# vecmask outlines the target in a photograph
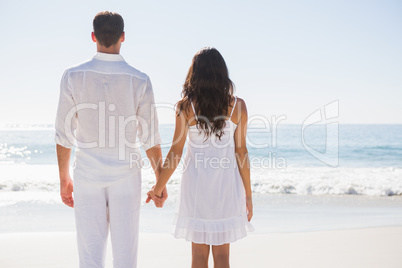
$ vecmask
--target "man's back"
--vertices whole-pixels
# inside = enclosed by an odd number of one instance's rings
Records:
[[[154,98],[150,81],[147,75],[127,64],[119,54],[97,53],[92,60],[66,70],[62,78],[59,108],[56,123],[56,143],[68,148],[76,142],[77,148],[74,175],[85,177],[89,180],[106,181],[112,181],[126,177],[140,171],[141,164],[139,147],[142,145],[145,150],[161,142],[157,129],[158,123],[154,108]],[[141,143],[136,142],[138,134]],[[130,168],[130,158],[132,163]]]

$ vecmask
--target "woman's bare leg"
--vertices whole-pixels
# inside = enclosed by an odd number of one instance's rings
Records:
[[[230,244],[223,244],[225,245],[217,246],[212,246],[212,251],[214,262],[214,267],[217,268],[228,268],[230,267],[229,262],[229,258]]]
[[[192,243],[192,268],[207,268],[208,266],[208,260],[210,248],[210,246],[205,244],[200,244]]]

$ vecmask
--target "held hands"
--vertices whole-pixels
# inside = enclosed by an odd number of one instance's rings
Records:
[[[153,200],[156,207],[161,208],[162,208],[164,204],[168,197],[168,195],[166,187],[163,189],[161,193],[155,193],[154,188],[156,187],[154,186],[153,186],[151,191],[148,192],[147,195],[146,203],[148,203],[152,200]]]

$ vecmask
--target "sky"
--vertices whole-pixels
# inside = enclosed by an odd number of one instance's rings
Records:
[[[397,0],[283,1],[218,1],[104,1],[57,1],[29,0],[13,1],[0,0],[1,57],[0,62],[0,125],[14,123],[50,124],[54,122],[58,100],[60,79],[65,69],[90,59],[96,52],[96,45],[91,41],[92,21],[97,12],[107,10],[120,13],[125,21],[126,39],[122,46],[121,54],[128,63],[148,74],[152,82],[161,123],[173,123],[173,111],[171,107],[180,99],[182,86],[193,56],[201,47],[212,46],[218,49],[226,60],[231,78],[236,86],[235,94],[247,102],[249,117],[261,116],[269,120],[282,116],[282,123],[301,124],[313,113],[331,103],[338,101],[337,121],[342,124],[402,124],[402,2]]]

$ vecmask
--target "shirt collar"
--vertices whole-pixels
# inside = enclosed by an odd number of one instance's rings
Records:
[[[112,54],[97,52],[97,54],[93,57],[96,59],[106,61],[124,61],[123,57],[119,54]]]

